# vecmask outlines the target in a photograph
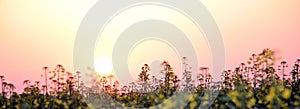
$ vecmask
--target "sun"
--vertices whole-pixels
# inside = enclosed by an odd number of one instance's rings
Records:
[[[99,57],[98,59],[97,57],[94,63],[94,65],[96,72],[97,72],[101,74],[107,74],[111,72],[112,70],[112,62],[110,58],[106,57]]]

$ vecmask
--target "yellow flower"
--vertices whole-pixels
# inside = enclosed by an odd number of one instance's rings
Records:
[[[230,95],[228,96],[235,97],[239,96],[239,93],[236,91],[232,91],[228,94]]]
[[[254,105],[255,105],[256,101],[257,100],[253,98],[251,99],[250,100],[247,104],[247,107],[250,108]]]
[[[14,107],[17,109],[20,109],[19,105],[18,105]]]
[[[168,100],[164,100],[163,102],[164,106],[164,108],[169,109],[171,109],[175,107],[177,105],[175,103],[171,103],[173,102],[171,101],[167,99]]]
[[[193,97],[193,98],[197,98],[198,96],[198,94],[194,94]]]
[[[275,88],[274,87],[270,87],[270,95],[275,96]]]
[[[269,93],[266,97],[265,100],[271,102],[275,96],[275,88],[274,87],[270,87]]]
[[[38,104],[38,102],[36,98],[34,101],[34,104]]]
[[[190,103],[190,109],[192,109],[196,108],[197,104],[198,103],[194,101]]]
[[[202,103],[204,106],[208,104],[209,102],[205,100],[205,101],[202,102]]]
[[[269,94],[270,95],[267,95],[265,99],[267,100],[265,101],[272,101],[272,100],[274,96],[273,96]]]
[[[69,105],[73,102],[70,100],[67,101],[68,105]]]
[[[159,97],[159,99],[164,99],[164,95],[162,94],[160,94]]]
[[[289,89],[285,89],[282,94],[282,97],[285,99],[289,99],[291,94],[291,90]]]
[[[254,98],[250,99],[250,103],[253,104],[257,103],[256,102],[256,100],[257,99]]]
[[[63,105],[64,105],[64,109],[69,109],[69,108],[66,102],[64,102]]]
[[[247,93],[246,97],[248,98],[252,97],[252,92],[248,92],[250,93]]]
[[[57,99],[55,99],[55,101],[57,104],[61,104],[63,102],[61,100]]]
[[[241,106],[241,102],[235,97],[233,98],[232,99],[232,100],[239,109]]]
[[[261,104],[262,102],[262,100],[259,100],[258,103]]]

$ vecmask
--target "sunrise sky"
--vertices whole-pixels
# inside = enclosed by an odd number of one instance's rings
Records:
[[[74,42],[77,31],[82,19],[88,11],[97,1],[93,0],[85,1],[87,0],[28,0],[24,1],[20,0],[0,0],[0,75],[5,75],[6,81],[15,84],[18,90],[23,90],[22,81],[28,79],[33,81],[37,80],[42,82],[43,78],[39,75],[43,74],[42,66],[49,66],[53,68],[57,64],[63,64],[68,70],[73,72],[73,50]],[[300,39],[300,1],[298,0],[242,0],[201,0],[211,13],[215,20],[223,37],[226,54],[226,68],[231,69],[235,67],[240,63],[246,61],[252,53],[258,53],[264,48],[270,48],[277,51],[279,55],[291,65],[296,59],[300,57],[299,43]],[[141,62],[150,63],[145,61],[154,61],[152,60],[145,60],[141,54],[144,48],[155,49],[154,45],[161,47],[159,50],[164,50],[164,52],[170,53],[169,58],[176,57],[175,53],[167,46],[158,42],[150,41],[142,44],[136,47],[129,58],[129,65],[134,76],[139,70]],[[201,53],[199,53],[200,57],[205,58],[211,54],[206,53],[208,47],[204,44]],[[210,59],[203,59],[203,66],[210,66]],[[151,58],[161,59],[160,55],[148,53],[147,56],[154,56]],[[180,69],[178,64],[179,62],[173,61],[175,68]],[[191,30],[187,24],[187,27],[183,26],[182,28]]]

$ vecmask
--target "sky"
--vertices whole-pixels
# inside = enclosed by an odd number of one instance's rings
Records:
[[[22,81],[28,79],[34,81],[41,81],[44,79],[39,75],[43,74],[42,66],[48,66],[53,69],[58,63],[64,65],[68,70],[73,72],[73,49],[75,37],[81,21],[89,10],[97,1],[95,0],[39,0],[41,1],[31,0],[22,1],[20,0],[0,0],[0,75],[5,75],[6,81],[16,85],[19,92],[23,89]],[[215,20],[223,37],[226,56],[226,69],[232,69],[241,63],[246,61],[252,53],[258,53],[265,48],[270,48],[277,51],[279,55],[291,65],[296,59],[300,58],[299,44],[300,38],[300,0],[290,0],[286,1],[278,0],[228,0],[224,1],[216,0],[201,0],[211,13]],[[134,48],[132,54],[129,58],[129,65],[132,72],[140,72],[141,63],[152,63],[153,60],[147,60],[152,55],[151,59],[172,58],[176,58],[176,53],[162,42],[148,41]],[[209,54],[204,51],[209,51],[207,45],[203,44],[202,52],[197,54],[204,59],[204,66],[210,66]],[[146,47],[157,52],[161,50],[170,54],[166,56],[155,55],[155,52],[140,55]],[[172,64],[173,62],[176,70],[180,69],[178,61],[170,59]],[[136,75],[137,73],[131,74]]]

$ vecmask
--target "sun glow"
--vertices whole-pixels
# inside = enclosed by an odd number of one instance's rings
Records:
[[[94,65],[96,72],[100,73],[101,74],[109,74],[112,70],[112,62],[110,58],[106,57],[100,57],[96,59],[94,63]]]

